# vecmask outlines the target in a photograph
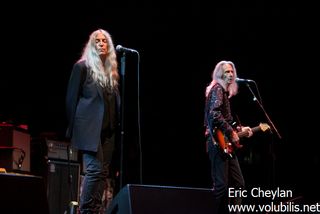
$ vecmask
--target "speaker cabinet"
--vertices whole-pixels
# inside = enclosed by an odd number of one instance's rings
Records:
[[[36,176],[19,174],[15,173],[1,173],[0,176],[0,213],[13,214],[25,213],[40,214],[49,214],[48,202],[46,195],[45,181],[42,177]]]
[[[69,205],[71,201],[79,201],[80,173],[80,163],[75,163],[64,161],[48,160],[48,167],[47,188],[47,192],[50,214],[63,214],[69,209]]]
[[[207,214],[212,214],[214,197],[212,192],[210,189],[194,188],[176,187],[164,186],[142,185],[128,184],[122,188],[113,200],[106,212],[106,214],[167,214],[175,213],[192,214],[196,213]]]

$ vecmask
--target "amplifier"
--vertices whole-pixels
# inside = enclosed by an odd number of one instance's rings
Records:
[[[0,167],[4,168],[8,171],[14,171],[16,170],[21,171],[30,172],[30,151],[31,153],[30,144],[31,138],[29,133],[25,130],[21,129],[13,125],[9,124],[0,124]]]
[[[47,148],[47,153],[48,159],[55,159],[64,160],[68,160],[68,154],[69,156],[69,160],[72,161],[78,161],[78,151],[74,148],[71,147],[70,142],[60,141],[52,140],[48,139],[46,140]]]

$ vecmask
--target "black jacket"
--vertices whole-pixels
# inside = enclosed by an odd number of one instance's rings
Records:
[[[80,150],[93,151],[97,151],[98,146],[101,142],[101,133],[104,111],[104,100],[102,87],[94,81],[90,75],[88,75],[88,69],[85,64],[85,61],[81,61],[74,64],[68,85],[66,99],[66,106],[67,118],[69,123],[66,136],[71,139],[72,146]],[[117,110],[119,115],[120,109],[120,99],[119,92],[116,92],[117,102]]]

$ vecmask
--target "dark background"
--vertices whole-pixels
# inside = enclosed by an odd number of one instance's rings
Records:
[[[65,96],[68,79],[74,62],[78,59],[90,33],[98,28],[106,29],[113,37],[114,43],[138,50],[140,55],[140,64],[136,54],[126,53],[124,117],[124,183],[136,183],[211,188],[210,175],[203,134],[204,91],[206,86],[211,80],[211,73],[216,63],[222,60],[232,60],[235,64],[240,78],[254,79],[257,85],[251,84],[253,91],[262,98],[263,107],[281,136],[260,132],[253,137],[242,141],[245,146],[239,155],[247,185],[271,187],[278,186],[283,189],[293,189],[295,196],[319,200],[319,143],[316,137],[318,117],[318,74],[317,51],[319,34],[317,28],[317,18],[312,5],[291,2],[273,3],[268,1],[250,2],[215,1],[209,4],[199,1],[181,4],[171,2],[125,1],[111,3],[107,1],[91,1],[83,4],[77,3],[67,5],[53,1],[40,4],[30,3],[8,4],[1,9],[7,13],[1,13],[2,68],[0,82],[0,120],[16,124],[27,124],[32,138],[48,132],[63,136],[66,128],[65,107]],[[245,84],[241,84],[239,94],[232,102],[242,124],[253,127],[261,122],[269,123],[265,114],[256,102]],[[139,151],[141,141],[142,157]],[[142,168],[138,163],[142,158]],[[138,103],[138,85],[140,90]]]

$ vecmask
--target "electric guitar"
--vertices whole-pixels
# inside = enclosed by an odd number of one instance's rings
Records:
[[[236,144],[238,145],[234,145],[230,142],[228,140],[224,135],[220,129],[216,129],[215,132],[215,139],[220,148],[222,149],[224,153],[228,155],[231,158],[235,148],[239,148],[243,146],[238,143]],[[263,132],[270,129],[270,127],[268,124],[264,123],[260,123],[258,126],[254,127],[251,128],[252,132],[254,133],[258,131],[263,131]],[[241,132],[237,132],[238,137],[241,138],[248,135],[248,131],[239,131]]]

